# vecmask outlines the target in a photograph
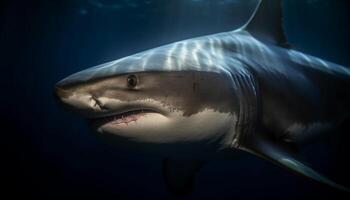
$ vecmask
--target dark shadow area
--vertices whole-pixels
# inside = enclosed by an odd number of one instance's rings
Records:
[[[175,41],[209,34],[232,30],[243,25],[252,12],[256,1],[222,0],[181,0],[177,1],[147,0],[143,1],[125,0],[116,1],[108,0],[65,0],[57,1],[35,0],[22,1],[16,0],[3,0],[0,4],[1,92],[0,114],[2,127],[0,143],[2,156],[1,178],[3,195],[8,194],[13,198],[23,196],[28,198],[45,199],[173,199],[167,192],[162,178],[161,159],[127,154],[101,142],[89,131],[84,121],[64,112],[56,105],[53,95],[53,87],[56,82],[68,75],[86,68]],[[267,162],[249,156],[238,160],[214,162],[204,167],[198,177],[195,193],[186,199],[324,199],[342,199],[342,193],[289,173]],[[350,3],[346,0],[287,0],[284,5],[286,14],[286,30],[291,43],[299,50],[330,61],[350,67],[350,31],[349,27],[350,11]],[[326,151],[323,145],[316,145],[305,151],[313,166],[339,182],[350,187],[349,159],[349,136],[345,135],[339,148]],[[349,127],[344,125],[343,130],[349,132]]]

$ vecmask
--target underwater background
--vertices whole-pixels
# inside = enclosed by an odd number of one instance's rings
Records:
[[[23,197],[41,199],[69,199],[73,198],[96,199],[175,199],[167,192],[162,176],[161,159],[122,152],[96,139],[93,133],[88,130],[85,121],[61,110],[56,104],[53,97],[53,87],[56,82],[73,73],[96,65],[169,43],[198,36],[233,30],[244,24],[254,10],[257,0],[75,0],[61,0],[57,1],[39,0],[2,0],[0,4],[1,92],[1,173],[1,193],[12,198]],[[183,199],[328,199],[347,199],[335,190],[287,172],[268,162],[252,156],[248,156],[237,160],[212,162],[203,167],[197,176],[194,194]],[[290,43],[298,50],[350,68],[350,0],[284,0],[285,28]],[[335,145],[314,144],[302,152],[314,168],[343,185],[350,186],[349,150],[346,143],[350,142],[348,135]],[[350,127],[344,127],[349,133]]]

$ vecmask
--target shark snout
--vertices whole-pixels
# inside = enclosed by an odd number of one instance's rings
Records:
[[[54,94],[57,100],[62,100],[62,98],[64,98],[68,96],[69,96],[69,92],[61,87],[62,86],[56,85],[55,84]]]
[[[93,117],[97,114],[103,111],[98,101],[93,95],[88,93],[89,92],[80,91],[73,88],[65,87],[65,86],[61,84],[57,84],[55,87],[54,91],[54,95],[57,101],[62,107],[75,114],[77,114],[83,117],[88,118]]]

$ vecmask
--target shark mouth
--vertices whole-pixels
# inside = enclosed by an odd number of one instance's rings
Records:
[[[132,122],[136,122],[139,119],[143,117],[147,114],[152,113],[157,113],[156,111],[148,109],[140,109],[136,110],[128,111],[113,115],[105,117],[90,119],[90,123],[91,122],[96,125],[96,124],[101,125],[107,124],[116,125],[127,125]]]

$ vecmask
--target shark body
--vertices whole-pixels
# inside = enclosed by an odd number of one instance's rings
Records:
[[[282,167],[325,184],[347,191],[348,189],[333,182],[299,161],[298,157],[291,147],[306,145],[328,133],[332,133],[345,119],[349,118],[350,87],[350,70],[342,66],[293,50],[288,44],[283,32],[281,0],[264,0],[259,2],[254,14],[247,24],[238,30],[185,40],[153,49],[78,72],[59,82],[56,86],[56,93],[60,102],[68,109],[88,119],[99,137],[120,146],[141,151],[150,151],[164,156],[164,176],[169,189],[175,194],[183,195],[191,191],[194,175],[204,161],[219,158],[229,158],[237,152],[245,151],[266,159]]]

